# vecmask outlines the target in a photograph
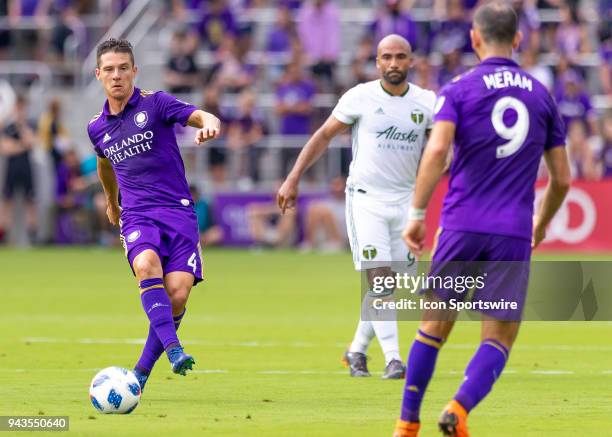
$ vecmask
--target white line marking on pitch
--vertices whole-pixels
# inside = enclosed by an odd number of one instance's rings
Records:
[[[319,370],[307,369],[299,370],[277,369],[248,371],[221,369],[206,369],[202,370],[195,370],[191,373],[198,374],[208,374],[251,373],[261,375],[343,375],[348,372],[345,370]],[[59,373],[72,372],[98,372],[102,368],[50,369],[38,368],[32,369],[14,368],[0,368],[0,372],[28,373],[33,372],[38,372],[42,373],[47,372]],[[558,376],[571,375],[577,374],[575,371],[561,370],[546,370],[520,371],[512,369],[506,369],[503,374],[523,374],[528,373],[534,375]],[[450,375],[455,375],[462,374],[464,371],[450,370],[439,373]],[[383,372],[377,371],[373,371],[372,375],[382,375]],[[612,370],[599,372],[602,374],[612,374]],[[578,372],[581,373],[590,373],[588,372]]]
[[[299,348],[332,347],[332,344],[320,344],[300,341],[283,343],[284,342],[238,341],[219,342],[197,339],[183,341],[184,344],[209,346],[210,347],[235,347],[258,348]],[[67,338],[45,337],[27,337],[22,339],[23,342],[36,343],[56,343],[79,344],[107,344],[111,345],[122,344],[134,344],[141,345],[145,342],[144,338],[77,338],[73,339]],[[577,351],[612,351],[612,345],[580,345],[548,344],[538,344],[524,345],[518,344],[512,349],[519,350],[530,350]],[[478,347],[477,343],[469,344],[451,344],[444,345],[444,349],[467,350],[474,350]],[[335,347],[343,348],[346,347],[346,343],[335,343]]]

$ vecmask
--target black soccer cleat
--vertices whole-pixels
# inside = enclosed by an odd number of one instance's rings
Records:
[[[382,374],[382,379],[402,379],[405,377],[405,373],[406,369],[403,363],[399,360],[393,358],[388,364],[385,369],[383,376]]]
[[[350,376],[355,377],[370,377],[371,375],[368,370],[367,365],[367,357],[364,353],[346,351],[343,358],[343,363],[348,367],[350,372]]]

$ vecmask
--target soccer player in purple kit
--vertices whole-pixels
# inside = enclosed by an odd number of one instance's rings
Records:
[[[135,87],[134,82],[137,71],[131,44],[125,40],[109,39],[98,46],[96,76],[103,86],[107,98],[102,111],[91,119],[87,128],[89,137],[98,156],[98,174],[107,199],[107,214],[111,224],[120,226],[122,240],[129,263],[139,283],[142,305],[150,323],[148,336],[141,356],[134,370],[142,389],[156,361],[166,351],[174,373],[185,375],[195,362],[193,357],[184,352],[176,332],[185,312],[185,306],[192,287],[203,279],[202,264],[197,221],[174,130],[175,122],[197,128],[195,143],[200,144],[219,135],[220,123],[217,117],[162,92],[146,92]]]
[[[516,14],[508,3],[492,2],[480,6],[475,13],[471,33],[472,46],[482,63],[446,85],[441,91],[435,109],[434,126],[419,169],[409,220],[403,236],[413,254],[421,255],[425,236],[424,218],[426,207],[442,174],[449,147],[454,142],[454,157],[450,171],[449,191],[445,198],[441,218],[441,227],[431,266],[432,273],[450,261],[517,261],[527,266],[533,249],[544,239],[547,226],[561,204],[570,186],[570,171],[564,143],[565,137],[563,124],[553,100],[543,85],[522,70],[511,58],[520,41]],[[519,308],[518,318],[509,320],[482,309],[482,342],[465,370],[465,379],[454,397],[444,409],[438,423],[441,432],[448,436],[467,437],[467,414],[487,395],[502,372],[518,332],[527,286],[528,266],[520,278],[512,278],[512,286]],[[420,425],[419,413],[424,393],[433,373],[438,352],[450,334],[456,315],[456,310],[424,310],[416,338],[409,353],[401,415],[396,425],[394,437],[417,436]],[[543,155],[550,178],[543,199],[534,217],[534,186],[538,165]],[[492,301],[504,299],[508,291],[493,287],[479,290],[481,299]],[[444,296],[435,289],[424,294],[428,301],[444,301]]]

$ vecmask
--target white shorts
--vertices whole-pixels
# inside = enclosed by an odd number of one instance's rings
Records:
[[[401,235],[407,223],[410,204],[410,199],[401,204],[393,204],[379,201],[356,189],[347,189],[346,198],[346,218],[347,230],[355,267],[358,271],[371,268],[389,266],[396,272],[415,274],[417,270],[416,257],[410,252]]]

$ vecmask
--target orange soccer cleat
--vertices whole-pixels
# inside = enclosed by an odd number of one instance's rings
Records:
[[[440,430],[444,436],[459,437],[469,437],[469,432],[467,426],[467,420],[468,414],[464,407],[458,402],[452,399],[444,409],[439,419],[438,424]]]
[[[396,423],[396,427],[392,437],[418,437],[418,433],[420,426],[420,422],[409,422],[398,419]]]

